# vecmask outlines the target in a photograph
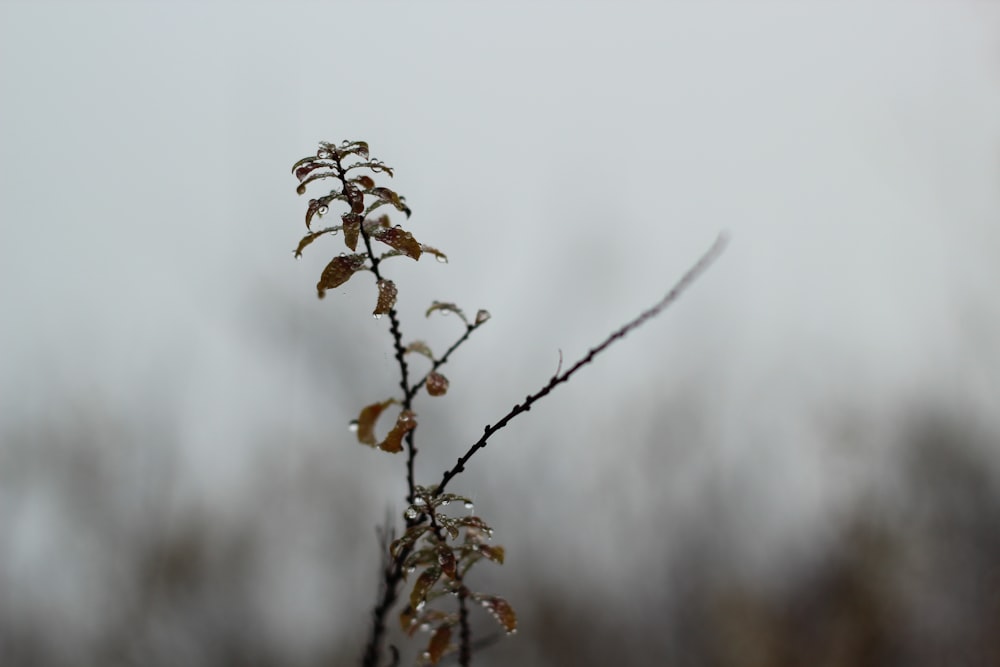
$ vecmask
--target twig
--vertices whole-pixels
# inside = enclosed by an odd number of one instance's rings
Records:
[[[505,426],[518,415],[531,409],[533,404],[550,393],[555,387],[567,381],[580,369],[613,344],[638,327],[659,314],[673,303],[715,260],[724,249],[729,239],[725,233],[719,235],[713,244],[660,301],[615,331],[562,374],[555,374],[547,384],[534,394],[527,396],[523,403],[515,404],[507,414],[494,424],[485,426],[483,434],[456,463],[454,467],[444,473],[436,491],[440,494],[452,479],[464,470],[466,464],[476,452],[485,447],[490,437]]]

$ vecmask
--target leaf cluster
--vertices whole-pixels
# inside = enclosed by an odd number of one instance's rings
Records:
[[[391,222],[384,208],[390,207],[410,218],[411,212],[404,197],[387,187],[376,185],[375,176],[394,176],[391,168],[370,156],[367,142],[346,140],[338,145],[321,141],[317,153],[297,161],[292,168],[301,195],[312,182],[329,181],[335,186],[325,195],[309,200],[305,216],[306,232],[295,251],[296,258],[319,237],[342,234],[347,251],[334,256],[324,268],[316,287],[319,298],[363,271],[372,272],[377,292],[373,317],[388,316],[389,330],[400,374],[399,393],[363,406],[351,426],[360,444],[393,454],[406,452],[407,506],[403,516],[406,531],[396,540],[391,525],[382,531],[383,569],[378,600],[372,614],[372,629],[362,663],[366,667],[378,667],[388,619],[405,581],[412,584],[399,620],[403,631],[412,637],[420,630],[431,634],[420,659],[423,664],[436,664],[446,655],[457,652],[460,665],[471,664],[470,605],[477,604],[491,613],[508,635],[517,631],[517,618],[510,604],[502,597],[473,591],[465,582],[472,568],[483,560],[502,564],[506,556],[503,547],[491,544],[492,528],[478,515],[453,516],[443,509],[453,503],[472,509],[470,499],[444,490],[494,434],[565,382],[615,343],[666,309],[711,265],[724,248],[727,239],[723,234],[660,300],[610,334],[564,371],[559,367],[547,383],[508,410],[499,420],[485,426],[482,434],[444,474],[436,485],[424,486],[414,483],[418,416],[413,403],[422,389],[429,397],[445,397],[451,385],[440,370],[470,335],[490,319],[488,311],[480,310],[471,318],[454,303],[434,300],[426,310],[427,318],[436,313],[455,315],[465,331],[439,356],[422,340],[405,342],[395,305],[399,291],[394,282],[383,275],[381,263],[396,256],[418,260],[426,253],[445,263],[448,258],[437,249],[419,242],[411,232]],[[336,201],[343,207],[339,225],[313,230],[313,220],[325,217]],[[418,381],[410,381],[410,359],[420,356],[429,367]],[[457,599],[456,609],[445,608],[442,601]],[[379,424],[386,413],[392,415],[387,426]],[[393,646],[390,650],[398,660],[398,650]]]

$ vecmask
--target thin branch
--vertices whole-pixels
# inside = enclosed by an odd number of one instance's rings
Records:
[[[522,404],[517,404],[495,424],[485,426],[483,434],[457,462],[454,467],[444,473],[442,479],[437,488],[437,493],[443,492],[450,480],[463,471],[466,464],[476,452],[485,447],[490,437],[505,426],[518,415],[531,409],[533,404],[550,393],[554,388],[570,379],[574,374],[613,344],[638,327],[659,314],[673,303],[717,258],[724,249],[729,239],[725,233],[719,235],[713,244],[660,301],[615,331],[562,374],[555,374],[547,384],[534,394],[527,396]]]
[[[411,399],[421,389],[426,382],[429,375],[437,370],[447,362],[451,354],[466,341],[473,332],[488,320],[484,320],[471,324],[466,324],[466,330],[462,336],[449,348],[441,358],[434,361],[430,371],[418,382],[411,388]]]

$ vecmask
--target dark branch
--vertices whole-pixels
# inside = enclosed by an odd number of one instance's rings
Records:
[[[485,447],[490,437],[505,426],[518,415],[531,409],[533,404],[550,393],[554,388],[570,379],[574,374],[613,344],[638,327],[659,314],[673,303],[715,260],[724,249],[728,239],[725,234],[720,234],[713,244],[660,301],[615,331],[600,344],[592,349],[565,372],[553,376],[546,385],[534,394],[527,396],[523,403],[517,404],[495,424],[485,426],[483,434],[457,462],[454,467],[445,472],[437,488],[437,493],[443,492],[450,480],[463,471],[466,464],[476,452]]]

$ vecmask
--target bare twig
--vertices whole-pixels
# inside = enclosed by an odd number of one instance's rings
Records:
[[[574,374],[613,344],[638,327],[659,314],[673,303],[715,260],[724,249],[728,240],[726,234],[720,234],[713,244],[660,301],[621,327],[610,335],[601,343],[592,349],[565,372],[553,376],[548,383],[535,393],[527,396],[523,403],[517,404],[497,422],[484,428],[484,433],[455,464],[451,469],[446,471],[437,487],[437,493],[441,493],[452,479],[464,470],[466,464],[476,452],[485,447],[490,437],[523,412],[530,410],[533,404],[550,393],[554,388],[570,379]]]

